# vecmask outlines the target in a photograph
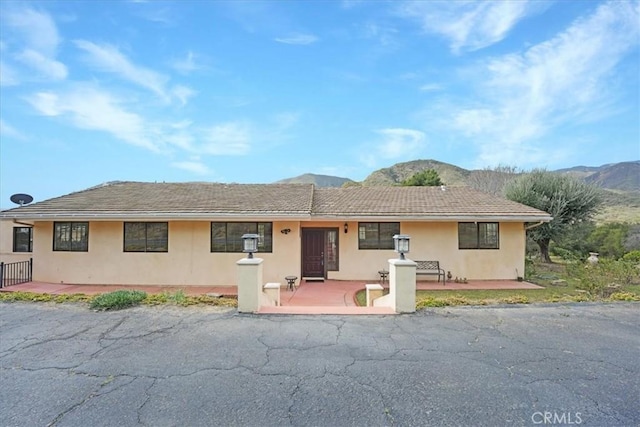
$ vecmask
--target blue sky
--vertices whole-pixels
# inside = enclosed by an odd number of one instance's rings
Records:
[[[361,180],[375,170],[408,160],[433,159],[472,169],[499,165],[556,168],[640,159],[640,2],[619,1],[519,1],[515,2],[357,1],[41,1],[4,1],[0,2],[0,206],[10,208],[9,195],[26,191],[39,201],[114,180],[266,183],[306,173],[327,174]]]

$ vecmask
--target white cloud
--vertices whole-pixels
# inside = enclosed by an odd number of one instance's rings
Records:
[[[60,117],[71,122],[75,126],[79,128],[106,132],[125,142],[154,151],[160,151],[160,144],[149,138],[149,126],[139,115],[130,112],[123,108],[120,102],[107,92],[84,85],[80,85],[65,93],[41,92],[27,99],[30,104],[38,111],[45,116]]]
[[[378,145],[377,150],[379,155],[386,159],[398,158],[410,153],[414,153],[424,146],[426,138],[423,132],[417,130],[398,128],[389,128],[379,130],[376,132],[384,137],[382,143]]]
[[[419,153],[426,143],[426,135],[422,132],[417,130],[401,128],[387,128],[378,130],[375,132],[382,137],[379,141],[369,144],[364,148],[360,150],[360,160],[369,167],[375,167],[379,162],[404,158],[410,158]]]
[[[19,84],[18,74],[16,70],[12,67],[4,62],[0,61],[0,86],[14,86]]]
[[[443,86],[439,84],[435,83],[428,83],[421,86],[420,86],[419,90],[425,92],[432,92],[439,91],[443,90]]]
[[[519,1],[410,1],[401,3],[399,10],[401,15],[420,22],[425,32],[438,34],[449,40],[451,50],[455,53],[478,50],[498,42],[505,38],[511,29],[521,20],[534,13],[538,12],[547,6],[544,2],[521,0]]]
[[[60,62],[48,57],[37,51],[29,49],[27,49],[16,56],[18,60],[36,70],[42,75],[53,80],[64,80],[68,74],[66,66]]]
[[[9,10],[4,14],[2,24],[8,28],[8,33],[15,36],[16,44],[23,44],[13,56],[15,60],[38,72],[41,77],[53,80],[64,80],[68,74],[67,67],[61,62],[56,59],[58,47],[61,42],[55,23],[49,14],[27,8]],[[7,81],[17,85],[17,77],[14,73],[8,77],[2,76],[3,84],[7,85]],[[3,50],[9,50],[3,46]]]
[[[373,22],[369,22],[364,24],[362,28],[362,33],[365,38],[377,40],[381,46],[389,47],[393,47],[397,45],[396,37],[398,30],[392,27],[384,26]]]
[[[219,155],[244,155],[249,153],[251,146],[251,133],[249,127],[246,123],[238,122],[232,122],[215,125],[205,130],[203,135],[204,143],[199,147],[199,151],[204,154]]]
[[[25,140],[26,138],[21,132],[16,129],[0,118],[0,136],[14,139]]]
[[[197,175],[209,175],[211,172],[207,166],[197,159],[193,159],[189,161],[173,162],[170,166],[180,169],[182,169]]]
[[[539,140],[551,130],[565,124],[597,119],[611,114],[610,109],[615,92],[610,82],[616,68],[628,52],[639,45],[639,9],[634,4],[626,2],[610,2],[600,6],[591,15],[578,20],[564,31],[548,41],[533,46],[522,53],[496,57],[480,65],[475,78],[483,98],[474,100],[474,105],[449,111],[452,127],[472,139],[480,147],[480,158],[483,165],[522,163],[523,158],[529,157],[529,164],[544,160],[545,150],[540,147]]]
[[[32,49],[40,52],[45,55],[50,56],[54,55],[61,40],[58,34],[57,28],[51,16],[45,13],[31,9],[24,9],[20,10],[9,10],[5,16],[6,23],[13,29],[21,34],[27,46]]]
[[[201,69],[205,67],[199,63],[199,55],[196,55],[193,51],[188,51],[184,59],[177,59],[172,62],[171,65],[174,69],[183,74],[188,74]]]
[[[152,91],[165,100],[169,99],[165,85],[169,79],[167,76],[133,63],[114,46],[106,44],[100,45],[84,40],[73,41],[77,47],[87,53],[89,63],[102,71],[117,74],[123,79]]]
[[[180,102],[182,106],[186,105],[189,99],[197,93],[188,87],[181,85],[177,85],[172,88],[172,95],[177,98]]]
[[[276,38],[275,37],[275,41],[286,44],[299,45],[307,45],[315,43],[319,40],[316,36],[309,34],[292,34],[286,37]]]

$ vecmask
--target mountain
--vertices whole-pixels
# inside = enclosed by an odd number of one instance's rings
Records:
[[[388,168],[380,169],[370,174],[361,184],[365,186],[390,185],[398,184],[418,172],[428,169],[434,169],[446,185],[465,185],[466,180],[470,173],[468,170],[446,163],[433,160],[416,160],[413,161],[396,164]]]
[[[603,166],[584,178],[585,182],[596,185],[603,188],[627,191],[640,191],[640,161],[633,162],[624,162]]]
[[[466,185],[496,194],[501,194],[502,187],[514,176],[515,168],[506,168],[502,171],[486,170],[469,170],[450,164],[434,160],[413,160],[374,171],[361,183],[349,179],[323,175],[307,174],[277,182],[282,183],[312,183],[321,187],[351,185],[373,186],[378,185],[398,185],[405,179],[420,171],[427,169],[435,169],[444,183],[451,186]],[[580,166],[552,171],[553,172],[568,175],[603,188],[604,203],[601,211],[596,217],[596,222],[619,222],[640,223],[640,160],[601,165],[596,167],[588,166]]]
[[[428,169],[433,169],[437,171],[442,181],[447,185],[473,185],[473,181],[480,176],[493,175],[497,178],[503,175],[513,176],[499,171],[487,170],[469,170],[444,162],[430,159],[426,160],[417,160],[395,164],[389,167],[380,169],[373,172],[362,182],[357,182],[347,178],[324,175],[306,174],[278,181],[276,183],[312,183],[320,187],[339,187],[345,185],[362,185],[366,186],[385,185],[396,185],[418,172]],[[605,189],[626,192],[640,192],[640,161],[631,161],[595,166],[576,166],[571,168],[559,169],[551,172],[569,175]]]
[[[354,181],[350,179],[332,176],[324,175],[319,175],[307,173],[296,177],[281,180],[276,183],[300,183],[313,184],[319,187],[340,187],[347,183],[353,183]]]

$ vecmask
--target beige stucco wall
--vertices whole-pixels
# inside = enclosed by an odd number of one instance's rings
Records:
[[[91,222],[89,230],[89,252],[52,252],[53,222],[39,222],[34,230],[34,280],[57,283],[78,284],[168,285],[194,285],[199,286],[232,285],[236,283],[236,262],[245,256],[239,253],[210,253],[210,222],[191,221],[179,222],[169,222],[169,250],[165,253],[135,253],[123,252],[123,222]],[[273,227],[273,253],[260,253],[255,255],[265,259],[264,279],[270,282],[283,282],[286,275],[300,275],[299,227],[293,223],[274,222]],[[293,230],[287,235],[280,233],[285,227]]]
[[[171,221],[169,225],[169,251],[165,253],[123,253],[123,222],[91,222],[89,232],[89,252],[52,252],[53,222],[37,222],[34,228],[34,280],[54,283],[85,284],[166,285],[224,286],[236,284],[236,262],[245,256],[239,253],[210,253],[210,221]],[[427,223],[407,222],[401,224],[401,233],[411,235],[411,250],[407,257],[416,260],[439,260],[443,268],[454,276],[470,279],[515,279],[517,268],[520,275],[524,274],[525,234],[522,223],[500,223],[500,250],[458,250],[457,223]],[[358,250],[357,222],[348,222],[348,232],[344,234],[344,222],[273,222],[273,253],[257,253],[257,257],[264,259],[263,278],[265,282],[279,282],[285,284],[284,277],[290,275],[301,276],[301,227],[339,227],[339,271],[328,272],[329,279],[378,281],[377,270],[388,268],[388,260],[398,256],[393,250]],[[280,232],[287,228],[292,230],[287,235]],[[434,276],[426,277],[435,280]]]
[[[400,232],[410,236],[410,252],[406,257],[415,260],[438,260],[445,271],[451,271],[453,277],[481,280],[512,280],[516,278],[516,268],[520,275],[524,277],[525,235],[523,223],[500,223],[500,250],[458,250],[458,222],[431,223],[402,222]],[[399,256],[392,250],[358,250],[357,222],[349,222],[348,233],[340,232],[340,272],[329,272],[329,278],[338,279],[356,279],[378,281],[378,270],[389,269],[388,260]],[[418,280],[437,280],[436,276],[419,276]],[[326,223],[317,223],[318,227]]]
[[[27,261],[32,257],[32,253],[19,252],[14,254],[13,249],[13,227],[19,227],[23,225],[16,224],[11,220],[0,220],[0,262],[9,263],[23,261]]]

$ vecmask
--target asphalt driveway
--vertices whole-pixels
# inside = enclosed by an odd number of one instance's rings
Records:
[[[589,304],[484,308],[456,308],[425,310],[413,315],[383,316],[332,316],[244,315],[212,308],[141,307],[117,312],[92,312],[84,306],[12,303],[0,303],[0,426],[194,426],[207,425],[272,426],[553,425],[640,425],[640,304]]]

